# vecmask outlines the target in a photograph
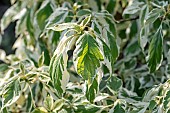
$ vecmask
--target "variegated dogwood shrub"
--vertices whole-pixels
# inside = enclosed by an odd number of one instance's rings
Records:
[[[0,50],[0,59],[2,62],[0,65],[0,112],[5,113],[93,113],[170,113],[170,33],[170,0],[78,0],[11,0],[11,6],[4,14],[0,22],[1,34],[2,35],[11,22],[16,22],[15,34],[12,38],[16,37],[16,41],[13,47],[15,54],[6,55],[5,50]]]

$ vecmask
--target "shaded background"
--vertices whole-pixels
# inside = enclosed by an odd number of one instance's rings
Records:
[[[15,52],[14,51],[13,49],[12,51],[12,47],[16,39],[15,36],[15,28],[14,30],[15,26],[15,22],[14,22],[10,24],[4,32],[4,34],[2,34],[2,41],[0,45],[0,49],[6,50],[5,51],[7,55]],[[10,0],[0,0],[0,19],[1,19],[6,10],[10,7]]]

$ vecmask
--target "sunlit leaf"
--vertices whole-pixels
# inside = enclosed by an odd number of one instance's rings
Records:
[[[56,111],[60,110],[63,106],[65,102],[64,99],[59,99],[55,101],[54,104],[54,108],[53,106],[54,111]]]
[[[90,84],[87,84],[86,95],[87,98],[92,104],[94,100],[98,91],[98,82],[95,78],[92,83],[93,84],[88,85]]]
[[[52,80],[54,86],[57,91],[57,94],[60,96],[62,96],[65,91],[65,89],[69,79],[69,75],[66,68],[67,67],[66,64],[67,66],[66,62],[68,58],[68,56],[66,55],[61,54],[59,55],[54,55],[52,59],[51,58],[50,69],[50,76]]]
[[[38,62],[38,66],[41,67],[44,63],[44,51],[39,58]]]
[[[87,9],[81,9],[83,10],[79,10],[76,14],[78,16],[90,15],[91,13],[91,11]]]
[[[74,50],[74,54],[75,64],[74,62],[77,71],[79,75],[83,77],[86,81],[87,80],[95,77],[97,68],[100,66],[100,61],[104,60],[103,59],[103,57],[101,53],[97,43],[95,39],[95,37],[91,36],[88,32],[84,33],[81,37],[80,36],[76,44],[76,49]]]
[[[134,1],[132,4],[132,5],[129,6],[124,10],[123,15],[128,14],[134,14],[138,12],[138,10],[139,12],[142,4],[143,6],[143,2]]]
[[[160,67],[162,60],[162,55],[163,47],[162,49],[163,43],[163,35],[161,29],[161,25],[160,27],[157,31],[152,38],[152,40],[149,47],[149,54],[148,65],[150,69],[150,72],[154,72],[155,71]]]
[[[111,76],[107,83],[107,86],[112,93],[114,94],[121,88],[123,83],[122,82],[120,79],[115,76]]]
[[[58,24],[53,27],[50,27],[47,29],[51,29],[55,31],[62,31],[70,28],[74,28],[79,27],[76,23],[65,23],[61,24]]]
[[[14,80],[12,81],[7,85],[3,88],[3,90],[2,94],[4,107],[9,106],[15,102],[16,102],[19,97],[20,97],[21,89],[20,85],[19,80]]]
[[[36,16],[35,20],[37,23],[41,31],[42,30],[43,30],[45,26],[46,22],[46,18],[47,20],[48,18],[52,12],[52,8],[49,2],[48,1],[44,1],[40,8],[37,12],[35,18]]]
[[[152,23],[158,18],[163,15],[163,13],[162,9],[154,8],[156,9],[154,9],[147,15],[146,19],[145,24],[149,24]]]
[[[44,105],[47,110],[50,111],[53,109],[53,103],[54,105],[53,101],[53,98],[50,96],[46,97],[46,98],[44,102]]]

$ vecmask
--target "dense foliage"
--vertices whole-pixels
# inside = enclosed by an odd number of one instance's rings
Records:
[[[170,113],[170,38],[170,1],[150,0],[11,0],[12,5],[6,12],[1,20],[1,34],[11,22],[16,22],[15,33],[17,39],[13,47],[15,54],[6,55],[4,51],[0,49],[0,59],[4,62],[0,64],[0,112],[5,113],[11,112],[16,113],[22,112],[43,113],[96,113],[94,112],[103,113]]]

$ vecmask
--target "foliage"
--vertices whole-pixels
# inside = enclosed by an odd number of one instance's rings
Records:
[[[166,113],[170,112],[170,79],[170,52],[169,50],[170,46],[169,39],[170,33],[169,29],[170,17],[170,8],[169,1],[149,0],[90,0],[29,0],[11,0],[12,5],[6,12],[1,20],[1,27],[2,33],[11,22],[16,22],[15,32],[17,40],[12,48],[16,49],[15,54],[6,55],[4,51],[0,49],[0,59],[4,62],[0,64],[0,111],[3,113],[13,112],[52,113],[87,113],[92,112],[109,113]]]

